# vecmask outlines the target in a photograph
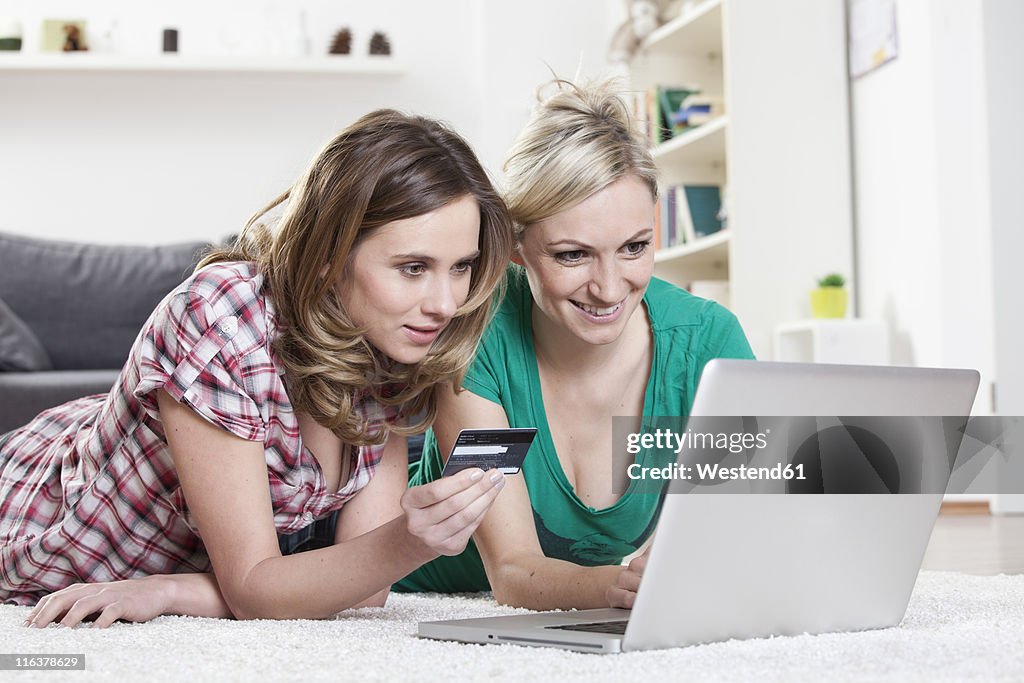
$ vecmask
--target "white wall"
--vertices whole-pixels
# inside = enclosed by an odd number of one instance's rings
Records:
[[[899,0],[898,7],[899,58],[853,82],[851,90],[860,315],[885,319],[892,330],[894,364],[975,367],[984,374],[977,407],[983,411],[990,409],[987,384],[993,373],[992,247],[988,193],[988,147],[981,0]]]
[[[779,324],[809,318],[809,294],[821,276],[834,272],[850,277],[853,261],[849,111],[844,42],[844,3],[840,0],[774,0],[728,0],[724,13],[726,48],[726,95],[728,114],[729,217],[735,231],[730,248],[730,300],[758,359],[771,359],[773,331]]]
[[[349,25],[355,33],[354,50],[363,54],[371,31],[386,30],[397,58],[408,67],[404,76],[356,77],[327,74],[306,75],[89,72],[0,72],[0,230],[57,238],[136,243],[217,238],[237,230],[254,210],[288,186],[318,149],[336,131],[370,109],[387,106],[447,120],[467,138],[496,177],[503,153],[526,117],[535,87],[548,76],[545,61],[560,74],[573,74],[582,52],[586,73],[603,69],[607,29],[606,4],[583,0],[526,0],[512,4],[479,0],[432,0],[428,2],[335,0],[265,1],[244,6],[224,0],[178,0],[175,4],[123,0],[0,0],[0,15],[21,17],[28,51],[36,49],[39,21],[44,17],[87,19],[93,31],[93,46],[103,48],[103,30],[116,16],[119,53],[156,54],[162,26],[178,27],[182,54],[279,54],[288,52],[298,21],[297,6],[305,9],[312,54],[323,54],[335,30]]]
[[[1024,336],[1024,308],[1020,302],[1022,260],[1024,256],[1024,196],[1020,188],[1024,175],[1024,132],[1019,119],[1024,107],[1024,42],[1020,39],[1024,26],[1024,4],[1016,0],[986,0],[984,7],[986,83],[990,106],[987,113],[988,132],[991,143],[988,168],[991,181],[991,213],[994,253],[995,308],[998,312],[995,323],[997,373],[999,378],[999,409],[1002,414],[1024,415],[1024,358],[1019,351]]]
[[[1019,351],[1024,336],[1024,309],[1020,301],[1021,260],[1024,256],[1024,195],[1019,188],[1024,175],[1024,132],[1020,124],[1020,113],[1024,108],[1024,44],[1021,40],[1021,32],[1024,28],[1024,4],[1017,0],[985,0],[983,8],[987,97],[989,104],[987,120],[990,143],[989,169],[993,244],[994,303],[997,313],[995,323],[995,348],[998,412],[1005,415],[1024,415],[1024,358]],[[999,512],[1024,513],[1024,492],[996,497],[992,508]]]
[[[607,75],[606,54],[610,30],[606,4],[592,0],[524,0],[508,1],[480,0],[480,19],[475,37],[480,42],[482,59],[477,64],[481,95],[481,123],[484,129],[476,149],[500,179],[500,164],[535,102],[538,86],[550,80],[553,73],[562,78],[572,79],[578,75],[583,79]]]
[[[899,334],[894,361],[922,365],[975,367],[983,374],[974,413],[1020,415],[1024,408],[1024,363],[1019,350],[1024,331],[1024,310],[1019,303],[1021,258],[1024,254],[1024,198],[1018,185],[1024,176],[1024,135],[1018,119],[1024,103],[1024,43],[1024,4],[1016,0],[899,0],[900,57],[853,85],[855,148],[862,315],[884,315]],[[994,512],[1024,514],[1024,494],[989,496]]]

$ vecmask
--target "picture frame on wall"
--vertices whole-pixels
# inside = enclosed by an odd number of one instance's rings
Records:
[[[849,0],[849,60],[850,78],[856,79],[895,59],[898,55],[897,11],[896,0]]]
[[[87,40],[87,21],[79,19],[45,19],[42,23],[40,41],[40,51],[45,52],[74,52],[87,51],[89,48]]]

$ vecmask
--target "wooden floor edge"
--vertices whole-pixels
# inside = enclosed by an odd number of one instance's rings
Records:
[[[940,510],[940,514],[947,515],[991,515],[990,503],[987,501],[947,501],[942,503]]]

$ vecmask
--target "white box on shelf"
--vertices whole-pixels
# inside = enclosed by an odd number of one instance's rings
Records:
[[[695,280],[689,284],[688,288],[691,294],[706,299],[714,301],[726,308],[730,308],[729,283],[727,280]]]
[[[886,324],[880,321],[857,319],[814,319],[779,325],[775,329],[773,355],[775,361],[876,365],[885,365],[889,363],[889,336]]]

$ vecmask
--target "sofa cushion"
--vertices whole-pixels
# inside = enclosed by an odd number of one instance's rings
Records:
[[[39,371],[52,369],[50,358],[39,340],[23,320],[14,313],[2,298],[0,298],[0,371]]]
[[[190,243],[159,246],[114,246],[39,239],[0,232],[0,295],[40,340],[56,370],[118,368],[122,366],[141,327],[162,298],[189,275],[198,259],[204,243]]]
[[[117,379],[120,371],[112,370],[86,370],[35,372],[14,372],[0,373],[0,434],[24,425],[41,412],[45,410],[84,396],[109,392]]]

